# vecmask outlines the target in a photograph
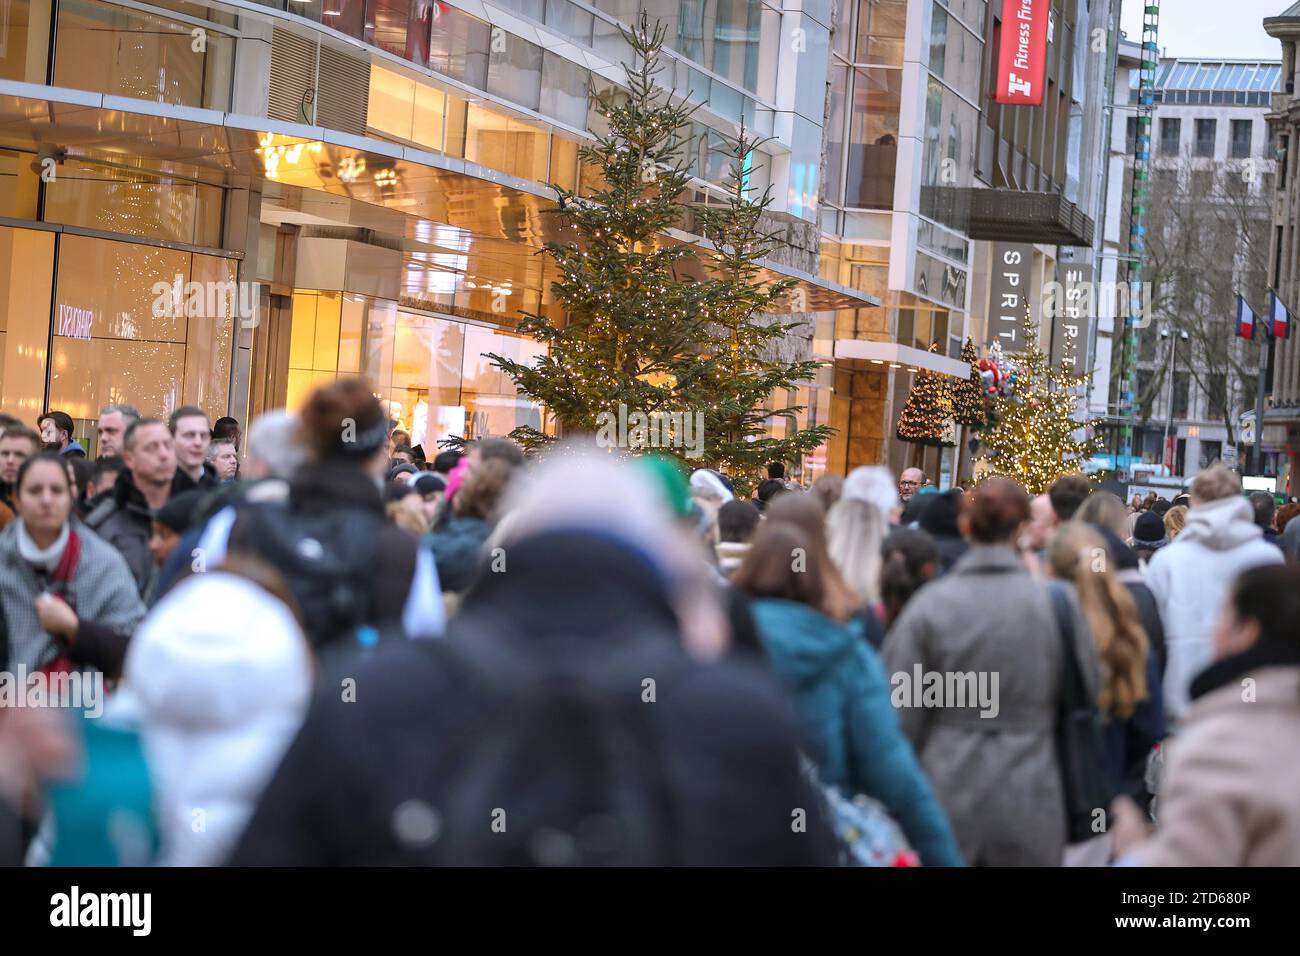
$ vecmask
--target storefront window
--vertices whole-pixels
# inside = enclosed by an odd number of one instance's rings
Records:
[[[37,203],[39,184],[37,158],[34,153],[0,149],[0,216],[18,219],[34,220],[37,215]]]
[[[50,0],[0,0],[0,79],[39,84],[46,84],[50,23]]]
[[[94,0],[61,0],[58,15],[54,85],[172,104],[227,110],[230,104],[234,38],[213,29],[205,31],[202,50],[196,50],[192,24]]]
[[[356,374],[360,371],[363,328],[369,302],[363,297],[334,292],[296,291],[293,296],[287,382],[286,405],[293,410],[299,409],[313,389],[336,379],[339,374]]]
[[[222,189],[218,187],[186,181],[161,179],[143,172],[136,173],[98,164],[69,159],[56,167],[56,175],[46,186],[44,220],[134,236],[218,248],[221,244]]]
[[[234,285],[235,261],[174,250],[64,234],[59,243],[59,263],[50,369],[49,406],[65,410],[75,419],[93,419],[103,404],[126,401],[147,413],[165,415],[181,404],[198,404],[215,417],[225,413],[228,396],[235,305],[226,294]]]
[[[534,361],[544,353],[544,346],[517,334],[409,311],[375,308],[367,325],[366,375],[375,382],[394,419],[411,434],[413,444],[422,444],[430,454],[438,441],[453,436],[470,439],[490,435],[505,435],[520,425],[542,428],[540,406],[517,395],[512,380],[493,367],[483,353],[496,353],[522,361]]]
[[[49,338],[51,282],[54,271],[55,233],[0,226],[0,354],[4,362],[0,369],[0,408],[31,423],[45,408],[46,359]]]
[[[891,208],[893,203],[894,182],[898,151],[899,114],[901,98],[902,70],[872,68],[853,70],[853,86],[845,201],[845,206],[857,208]]]
[[[440,89],[406,74],[374,65],[371,67],[367,122],[371,129],[434,150],[443,150],[444,113],[446,106],[446,94]]]
[[[432,10],[432,26],[428,61],[431,69],[480,89],[485,89],[487,84],[488,53],[490,40],[490,28],[487,23],[441,3],[435,3]]]
[[[547,131],[507,117],[495,111],[470,104],[468,108],[465,158],[490,168],[535,181],[545,181],[547,177],[547,163],[549,151],[549,135]]]
[[[365,40],[396,55],[420,63],[428,62],[430,26],[435,6],[443,6],[427,0],[367,0]],[[327,5],[343,3],[343,0],[326,0]]]

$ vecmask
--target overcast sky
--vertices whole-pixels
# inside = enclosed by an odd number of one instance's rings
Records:
[[[1293,0],[1166,0],[1161,4],[1158,41],[1164,55],[1171,57],[1203,57],[1281,59],[1281,44],[1262,30],[1262,19],[1280,14],[1292,4]],[[1130,40],[1140,41],[1142,0],[1123,0],[1122,26]]]

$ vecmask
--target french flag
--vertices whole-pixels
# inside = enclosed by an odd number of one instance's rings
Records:
[[[1237,297],[1237,337],[1253,340],[1256,326],[1256,316],[1254,312],[1239,293]]]
[[[1276,292],[1271,292],[1271,320],[1269,330],[1270,338],[1283,339],[1288,338],[1291,325],[1291,315],[1289,311],[1277,296]]]

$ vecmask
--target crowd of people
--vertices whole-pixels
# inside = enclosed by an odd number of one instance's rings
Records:
[[[37,430],[0,415],[0,672],[99,679],[108,690],[104,714],[78,720],[55,708],[0,706],[0,864],[1003,865],[1300,864],[1300,761],[1287,760],[1300,724],[1300,505],[1243,493],[1238,474],[1219,464],[1200,472],[1177,500],[1123,500],[1074,474],[1035,497],[1007,477],[939,491],[919,468],[864,467],[802,487],[774,462],[763,476],[722,474],[661,455],[623,456],[572,440],[534,460],[506,438],[484,438],[429,456],[394,424],[365,381],[344,378],[313,391],[300,413],[269,412],[242,429],[190,405],[155,419],[119,403],[101,410],[91,462],[64,412],[42,415]]]

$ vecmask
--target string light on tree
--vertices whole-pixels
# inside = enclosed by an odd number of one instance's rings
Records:
[[[1063,369],[1073,367],[1072,348],[1068,349],[1061,369],[1052,369],[1048,355],[1038,346],[1038,329],[1031,319],[1027,304],[1022,324],[1025,348],[1013,356],[1018,373],[1015,391],[1009,396],[998,396],[995,400],[996,425],[983,436],[989,472],[1017,480],[1032,494],[1044,494],[1059,477],[1081,472],[1085,461],[1102,451],[1102,441],[1096,434],[1097,420],[1081,422],[1074,417],[1088,379],[1087,374],[1073,374]]]
[[[951,446],[955,444],[951,423],[954,416],[953,391],[948,376],[924,369],[919,369],[897,424],[896,435],[901,440],[917,444],[937,446]],[[937,343],[931,343],[929,353],[937,353]]]

